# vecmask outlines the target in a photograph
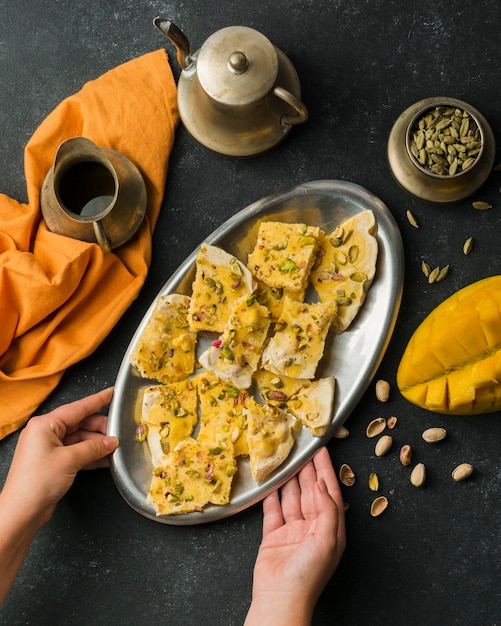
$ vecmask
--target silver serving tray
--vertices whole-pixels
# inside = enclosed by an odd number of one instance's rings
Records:
[[[135,429],[140,420],[143,390],[156,382],[141,378],[130,364],[130,357],[152,313],[156,299],[151,305],[136,331],[125,354],[117,376],[113,400],[109,410],[108,433],[119,438],[120,445],[111,458],[111,471],[118,489],[130,506],[144,516],[161,523],[176,525],[191,525],[218,520],[246,509],[283,484],[305,464],[321,446],[325,445],[349,416],[372,380],[389,342],[399,310],[403,285],[404,259],[401,235],[392,215],[384,203],[364,188],[352,183],[333,180],[321,180],[301,184],[289,190],[263,198],[237,213],[211,234],[205,241],[222,248],[245,262],[256,241],[259,222],[264,219],[315,225],[330,233],[339,223],[365,209],[371,209],[377,218],[379,250],[376,275],[363,307],[348,330],[338,336],[330,332],[323,358],[317,371],[317,377],[335,375],[336,389],[332,423],[324,437],[316,438],[303,428],[286,462],[264,481],[257,483],[252,479],[247,458],[239,461],[239,470],[234,478],[230,504],[223,506],[210,505],[202,512],[178,515],[156,516],[153,508],[146,503],[151,477],[152,467],[147,442],[140,443],[135,440]],[[198,246],[164,285],[157,297],[172,293],[190,294],[195,272],[195,259],[198,252]],[[199,337],[199,351],[204,350],[213,336]]]

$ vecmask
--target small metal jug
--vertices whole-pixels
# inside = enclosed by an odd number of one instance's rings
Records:
[[[136,233],[145,216],[147,199],[144,179],[135,164],[122,154],[109,148],[99,147],[85,137],[74,137],[66,140],[58,148],[54,163],[45,178],[41,192],[41,210],[48,228],[53,232],[84,241],[98,243],[105,252],[124,244]]]
[[[181,120],[192,136],[203,145],[216,152],[230,156],[251,156],[268,150],[281,141],[295,125],[305,122],[308,118],[308,110],[300,99],[301,93],[300,83],[294,67],[286,55],[276,47],[260,32],[244,26],[231,26],[220,30],[211,35],[197,52],[191,54],[190,45],[186,37],[176,25],[162,17],[156,17],[153,23],[177,48],[177,58],[182,70],[178,82],[178,103]]]

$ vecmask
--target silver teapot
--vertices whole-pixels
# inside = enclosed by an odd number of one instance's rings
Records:
[[[234,26],[223,28],[209,37],[199,50],[192,54],[189,42],[181,30],[169,20],[158,16],[153,23],[176,47],[178,61],[182,71],[178,83],[178,103],[181,120],[190,134],[205,147],[221,154],[238,157],[259,154],[275,146],[287,135],[293,126],[305,122],[308,118],[308,110],[301,100],[301,88],[297,73],[287,56],[258,31],[244,26]]]

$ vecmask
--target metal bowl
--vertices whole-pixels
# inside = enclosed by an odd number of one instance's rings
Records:
[[[410,193],[424,200],[440,203],[450,203],[466,198],[475,192],[485,181],[493,168],[495,156],[495,141],[493,131],[482,114],[470,105],[460,100],[444,97],[432,97],[417,102],[404,111],[396,121],[390,133],[387,148],[389,164],[393,175],[399,184]],[[472,165],[466,169],[452,173],[438,174],[427,165],[420,162],[411,145],[414,133],[420,120],[438,107],[453,107],[466,112],[479,130],[481,146]]]

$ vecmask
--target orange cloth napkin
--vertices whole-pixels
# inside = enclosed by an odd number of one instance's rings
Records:
[[[66,368],[92,353],[109,332],[140,291],[148,271],[151,258],[151,236],[157,220],[163,197],[169,155],[173,145],[178,118],[176,85],[170,68],[166,51],[161,49],[130,61],[85,84],[81,90],[58,105],[34,133],[25,150],[25,172],[29,204],[22,204],[0,193],[0,439],[21,427],[40,404],[58,384]],[[145,180],[148,199],[147,214],[138,232],[127,244],[105,254],[97,244],[90,244],[52,233],[47,228],[40,212],[40,190],[61,142],[73,136],[85,136],[101,147],[109,147],[122,153],[137,165]]]

